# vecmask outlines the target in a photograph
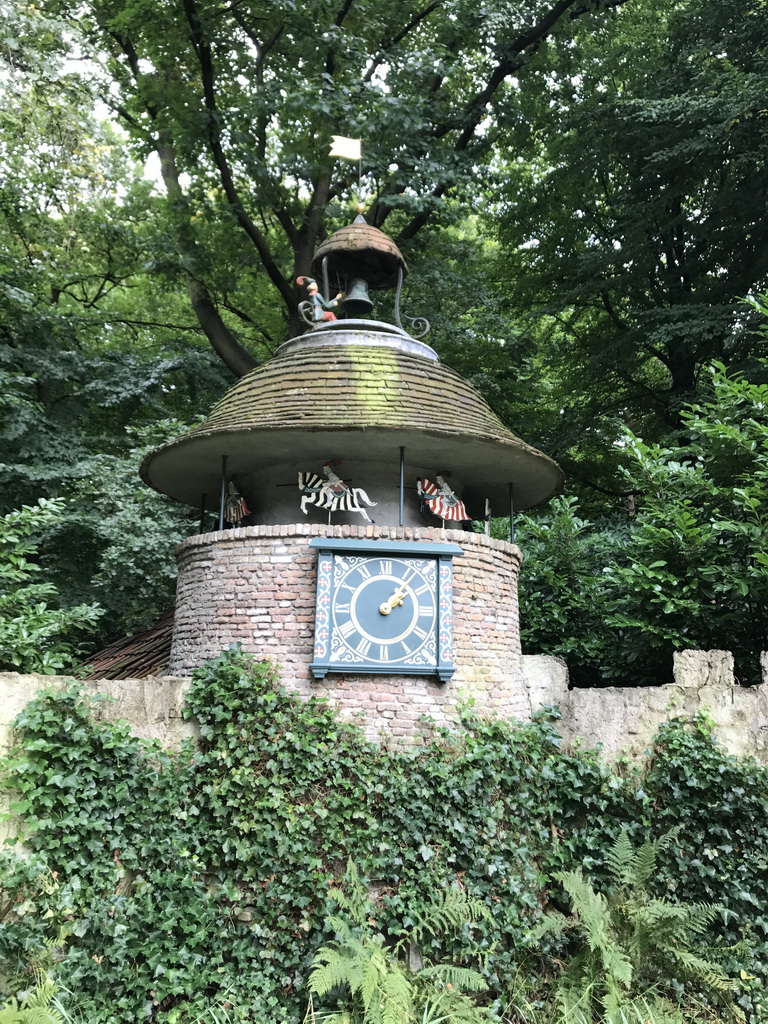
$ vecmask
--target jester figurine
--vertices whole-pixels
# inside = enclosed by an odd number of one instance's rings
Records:
[[[312,320],[316,322],[328,322],[337,320],[336,316],[331,310],[337,307],[344,293],[340,292],[331,300],[327,302],[319,290],[315,279],[305,276],[301,276],[296,279],[296,284],[307,287],[308,299],[312,307]]]

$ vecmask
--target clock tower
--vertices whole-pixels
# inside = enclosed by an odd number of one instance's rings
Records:
[[[321,692],[352,713],[392,704],[392,724],[405,703],[431,715],[433,705],[452,704],[461,692],[490,709],[515,687],[521,661],[516,588],[521,555],[514,542],[493,539],[483,531],[489,516],[506,516],[549,499],[563,484],[557,464],[510,432],[473,388],[446,365],[423,339],[427,321],[412,321],[407,331],[400,316],[400,288],[408,268],[392,240],[360,218],[322,243],[311,266],[312,276],[299,278],[297,296],[307,332],[282,344],[273,359],[239,379],[200,427],[148,454],[140,470],[146,484],[201,511],[201,532],[179,544],[177,601],[169,672],[182,676],[234,643],[277,664],[283,684],[305,695]],[[394,324],[371,319],[371,290],[395,289]]]

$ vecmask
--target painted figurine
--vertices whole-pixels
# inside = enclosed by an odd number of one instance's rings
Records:
[[[359,512],[365,521],[372,522],[363,506],[376,506],[376,502],[372,501],[361,487],[351,487],[340,478],[335,471],[341,464],[337,459],[323,464],[323,475],[299,472],[298,483],[301,493],[301,512],[308,514],[307,505],[314,505],[320,509],[327,509],[329,513],[340,511]]]
[[[296,279],[296,284],[307,287],[308,299],[312,308],[312,320],[316,322],[328,322],[337,320],[336,316],[331,310],[337,307],[343,296],[343,292],[339,292],[334,299],[327,302],[319,291],[317,283],[312,277],[301,276]]]
[[[464,503],[455,494],[444,478],[450,475],[446,470],[436,476],[436,483],[433,483],[425,478],[417,480],[417,490],[423,507],[444,521],[465,522],[471,519],[466,510]]]
[[[226,521],[233,526],[237,526],[244,518],[250,514],[250,510],[245,500],[237,491],[232,481],[230,480],[224,504],[224,514]]]

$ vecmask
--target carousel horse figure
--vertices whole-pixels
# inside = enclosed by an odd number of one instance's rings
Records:
[[[298,472],[298,485],[301,492],[301,511],[306,515],[308,505],[313,505],[320,509],[326,509],[330,512],[342,511],[359,512],[365,521],[372,522],[363,505],[371,507],[376,505],[361,487],[349,487],[335,472],[335,467],[341,465],[337,460],[323,464],[323,476],[317,474]]]
[[[417,491],[424,508],[444,521],[466,522],[472,519],[467,513],[464,503],[455,494],[443,478],[448,473],[436,475],[436,484],[424,478],[417,480]]]

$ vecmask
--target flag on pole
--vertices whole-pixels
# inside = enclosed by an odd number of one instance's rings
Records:
[[[361,160],[361,140],[348,138],[335,135],[331,137],[333,141],[329,155],[334,157],[356,161]]]

